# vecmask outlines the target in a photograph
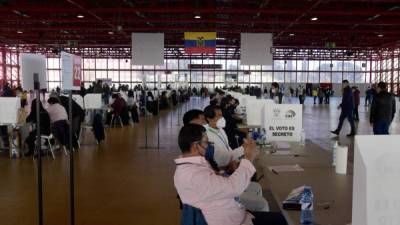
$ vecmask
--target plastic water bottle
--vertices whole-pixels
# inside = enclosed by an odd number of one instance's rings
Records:
[[[338,141],[335,141],[334,146],[333,144],[332,155],[332,165],[335,166],[336,166],[336,153],[338,145]]]
[[[306,142],[305,133],[304,129],[301,130],[300,139],[300,144],[301,146],[305,146]]]
[[[313,224],[313,203],[314,197],[312,192],[311,187],[305,187],[300,201],[301,207],[301,216],[300,220],[301,224]]]

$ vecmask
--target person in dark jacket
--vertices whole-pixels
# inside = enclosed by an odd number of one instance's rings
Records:
[[[389,134],[389,127],[394,117],[396,110],[396,106],[395,99],[393,95],[387,92],[387,86],[385,82],[379,82],[377,89],[377,93],[372,101],[370,115],[370,122],[373,127],[373,131],[375,135],[380,135]]]
[[[39,102],[40,124],[40,131],[41,135],[46,135],[46,136],[50,135],[51,131],[50,126],[50,118],[48,113],[44,108],[41,101]],[[30,132],[28,136],[25,140],[25,143],[28,147],[28,152],[24,155],[28,156],[33,154],[34,152],[35,146],[35,142],[37,135],[37,130],[35,129]],[[37,124],[37,116],[36,103],[36,99],[33,99],[31,105],[31,109],[30,113],[26,119],[27,124],[28,123]]]
[[[75,135],[75,138],[79,140],[80,135],[81,123],[82,122],[83,122],[85,116],[85,112],[79,104],[74,100],[72,100],[72,125],[73,131]],[[59,96],[60,103],[66,110],[69,118],[69,98],[66,96]]]
[[[356,86],[353,86],[352,88],[354,100],[354,114],[353,112],[354,121],[359,121],[359,115],[358,110],[360,103],[360,92]]]
[[[342,84],[343,90],[342,102],[341,103],[338,107],[339,110],[341,107],[341,113],[339,119],[339,123],[337,129],[333,131],[330,132],[337,135],[340,133],[344,120],[347,118],[350,124],[351,128],[351,132],[347,135],[348,137],[356,135],[355,134],[355,126],[353,117],[354,105],[354,99],[352,91],[352,89],[350,88],[348,80],[343,80]]]

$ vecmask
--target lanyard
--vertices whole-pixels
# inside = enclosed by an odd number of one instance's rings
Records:
[[[213,133],[216,134],[223,143],[228,151],[230,150],[230,148],[227,142],[224,137],[219,134],[220,133],[219,131],[217,132],[212,128],[210,127],[208,130]]]

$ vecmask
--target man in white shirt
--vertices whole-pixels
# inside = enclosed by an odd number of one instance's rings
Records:
[[[230,148],[228,138],[223,128],[225,127],[226,122],[222,114],[221,108],[216,105],[208,105],[204,110],[204,116],[208,124],[205,126],[207,134],[209,141],[213,143],[215,147],[215,153],[214,158],[219,167],[223,168],[229,165],[233,161],[237,161],[243,154],[244,148],[246,147],[246,143],[239,147],[233,150]]]
[[[246,212],[233,198],[240,195],[248,186],[255,169],[251,162],[258,154],[254,144],[249,144],[244,151],[244,157],[235,171],[230,177],[223,177],[215,173],[215,172],[204,157],[208,144],[208,139],[204,127],[196,124],[190,124],[183,127],[180,131],[178,140],[180,149],[183,153],[181,157],[175,160],[177,166],[174,177],[174,183],[178,193],[183,203],[200,209],[208,225],[282,225],[287,224],[281,214],[261,212],[253,213]]]

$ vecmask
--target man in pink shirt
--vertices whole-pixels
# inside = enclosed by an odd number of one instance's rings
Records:
[[[251,161],[254,160],[258,153],[254,144],[249,143],[244,150],[244,159],[241,160],[239,166],[231,176],[225,177],[216,174],[204,157],[209,144],[205,128],[196,124],[188,124],[181,129],[178,137],[179,146],[183,154],[181,157],[175,160],[177,166],[174,177],[174,183],[178,193],[183,203],[191,206],[200,209],[208,225],[256,225],[260,224],[267,225],[283,225],[287,224],[282,215],[278,213],[262,212],[251,213],[244,210],[243,208],[234,198],[242,193],[248,187],[251,177],[256,171]]]

